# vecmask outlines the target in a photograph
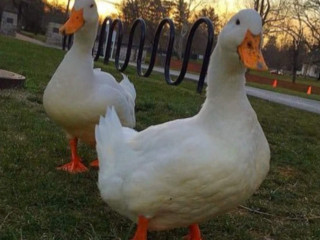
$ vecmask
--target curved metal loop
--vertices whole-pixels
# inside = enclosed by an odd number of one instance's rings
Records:
[[[138,54],[137,59],[137,72],[139,76],[143,76],[142,69],[142,65],[141,67],[142,62],[142,58],[144,45],[145,39],[146,24],[145,21],[141,18],[139,18],[135,20],[132,27],[131,28],[130,32],[129,39],[126,56],[124,64],[120,70],[117,66],[117,68],[121,71],[124,71],[126,68],[128,64],[130,58],[133,40],[135,31],[138,24],[140,24],[140,37]]]
[[[194,23],[189,33],[185,50],[184,58],[183,59],[182,68],[178,77],[175,81],[172,81],[170,77],[169,71],[170,69],[170,62],[169,64],[165,66],[165,72],[169,72],[167,73],[165,74],[167,83],[171,85],[178,85],[181,83],[185,76],[190,56],[191,48],[194,35],[195,32],[199,26],[203,23],[207,24],[208,35],[208,39],[204,56],[201,70],[198,83],[197,90],[199,93],[202,91],[208,67],[213,46],[214,34],[213,25],[210,19],[206,17],[201,17]],[[169,76],[167,79],[167,75]]]
[[[136,28],[139,24],[141,29],[140,36],[139,49],[137,59],[137,71],[140,76],[142,76],[142,66],[141,68],[143,50],[145,39],[145,33],[146,25],[144,20],[140,18],[135,20],[132,27],[131,27],[127,49],[125,60],[122,66],[120,66],[119,59],[120,51],[122,43],[123,33],[123,28],[122,21],[119,19],[115,19],[112,23],[111,19],[110,25],[107,42],[106,50],[104,59],[104,63],[108,63],[109,61],[111,48],[112,38],[113,33],[116,26],[118,25],[118,29],[117,34],[118,35],[116,51],[115,58],[115,63],[116,69],[122,72],[127,68],[130,58],[134,35]],[[103,36],[101,33],[100,37],[98,50],[100,47],[100,45],[103,45],[103,40],[101,40]],[[108,20],[106,18],[104,22]]]
[[[107,42],[107,45],[105,53],[104,62],[106,64],[109,62],[111,47],[113,33],[116,26],[118,25],[117,38],[117,44],[115,58],[115,65],[118,70],[119,70],[119,58],[122,41],[123,35],[123,28],[122,21],[119,19],[115,19],[110,25]]]
[[[154,39],[150,61],[149,66],[146,72],[143,76],[148,77],[151,73],[153,69],[155,62],[161,33],[163,29],[163,28],[167,23],[169,26],[169,36],[167,48],[165,66],[169,66],[170,69],[170,60],[172,55],[174,39],[175,37],[175,29],[173,21],[169,18],[164,18],[159,24],[156,31]],[[165,71],[165,79],[170,78],[170,75],[169,71]]]
[[[101,55],[101,54],[103,50],[103,45],[105,41],[106,36],[106,28],[108,21],[109,23],[109,27],[108,35],[110,35],[109,33],[111,32],[110,29],[110,27],[112,23],[112,19],[110,17],[106,17],[103,22],[101,28],[100,32],[99,39],[98,47],[96,55],[94,59],[94,61],[97,61]],[[107,48],[105,49],[108,49],[108,46],[106,46]]]
[[[203,60],[202,66],[200,74],[198,83],[197,92],[201,93],[203,88],[205,79],[210,61],[210,57],[213,50],[214,34],[214,27],[212,22],[209,18],[205,17],[201,18],[198,21],[200,20],[199,25],[202,23],[206,23],[208,32],[208,38],[205,53]]]
[[[96,61],[99,57],[102,50],[107,21],[110,25],[108,36],[106,50],[104,59],[104,63],[108,63],[110,56],[112,37],[114,29],[118,25],[118,35],[115,59],[115,65],[117,69],[122,72],[127,68],[130,58],[134,35],[137,26],[140,24],[140,39],[137,60],[137,72],[139,76],[148,77],[152,72],[155,62],[161,33],[164,26],[168,23],[170,33],[167,48],[166,59],[164,69],[164,73],[166,82],[171,85],[179,85],[183,80],[185,76],[190,56],[191,48],[194,35],[199,26],[204,23],[207,25],[208,37],[207,43],[200,74],[197,89],[199,93],[202,91],[210,59],[210,56],[213,48],[214,32],[214,28],[210,19],[206,17],[201,17],[193,25],[189,33],[185,50],[185,52],[181,70],[179,75],[175,81],[172,80],[170,76],[170,62],[173,50],[173,46],[175,35],[175,28],[172,20],[168,18],[163,19],[158,26],[154,39],[150,61],[150,63],[146,73],[142,74],[142,57],[145,39],[146,24],[144,20],[140,18],[136,19],[131,27],[125,60],[123,65],[120,68],[119,60],[120,50],[122,43],[123,32],[122,29],[122,22],[118,19],[113,20],[110,18],[106,18],[103,23],[101,30],[97,55],[95,58]]]

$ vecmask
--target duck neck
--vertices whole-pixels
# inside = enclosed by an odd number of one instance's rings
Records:
[[[92,56],[92,49],[94,45],[95,39],[96,37],[98,24],[86,24],[85,26],[76,33],[74,35],[74,41],[71,49],[70,50],[70,54],[79,56]]]
[[[210,58],[210,65],[207,78],[208,83],[207,94],[207,99],[210,100],[218,97],[222,97],[226,98],[233,97],[231,98],[237,97],[234,95],[240,95],[242,96],[245,92],[245,69],[239,61],[231,60],[236,56],[232,56],[228,53],[222,52],[221,48],[218,44]]]
[[[223,118],[227,114],[240,112],[242,107],[247,107],[248,100],[246,95],[245,84],[245,69],[239,61],[237,61],[238,56],[233,53],[229,53],[222,50],[218,43],[211,56],[209,69],[207,76],[207,98],[200,112],[200,115],[212,115],[216,116],[218,114]]]

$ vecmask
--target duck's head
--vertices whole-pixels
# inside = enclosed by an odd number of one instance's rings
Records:
[[[76,0],[72,9],[71,12],[70,16],[68,20],[59,30],[63,35],[69,35],[75,33],[83,28],[85,27],[83,26],[97,25],[99,16],[98,15],[97,7],[95,1],[96,0]]]
[[[232,58],[238,58],[243,66],[250,69],[262,70],[266,70],[268,69],[261,52],[262,38],[262,21],[260,15],[254,10],[250,9],[246,9],[240,11],[230,19],[219,35],[218,43],[225,53]]]

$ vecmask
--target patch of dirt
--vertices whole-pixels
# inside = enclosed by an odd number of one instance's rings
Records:
[[[282,167],[277,167],[276,171],[282,176],[285,177],[289,178],[296,177],[298,174],[298,170],[295,169],[289,166],[284,166]]]

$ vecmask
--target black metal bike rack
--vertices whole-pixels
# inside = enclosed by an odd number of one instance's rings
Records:
[[[107,24],[109,24],[109,28],[106,49],[104,56],[104,63],[106,64],[109,62],[112,42],[112,36],[116,26],[118,26],[117,33],[117,43],[115,57],[115,65],[116,69],[122,72],[127,68],[130,58],[134,35],[137,27],[140,26],[140,30],[139,47],[136,66],[138,75],[144,77],[148,77],[152,72],[155,62],[161,33],[165,25],[169,25],[169,36],[164,67],[164,74],[166,82],[170,85],[179,85],[183,80],[185,76],[190,56],[193,38],[196,31],[201,24],[207,24],[208,38],[198,82],[197,90],[199,93],[202,91],[209,63],[211,53],[213,48],[214,34],[214,28],[210,19],[206,17],[199,18],[192,26],[188,36],[181,70],[179,75],[176,80],[172,80],[170,76],[170,63],[173,51],[173,47],[175,35],[175,29],[173,21],[169,18],[166,18],[161,21],[158,26],[154,38],[149,66],[144,74],[142,71],[142,57],[146,32],[146,25],[144,20],[140,18],[136,19],[133,24],[130,31],[126,54],[124,62],[121,67],[119,61],[120,49],[122,44],[123,32],[123,25],[120,19],[113,20],[108,17],[104,19],[100,32],[98,49],[94,60],[97,61],[102,54],[106,31]]]

